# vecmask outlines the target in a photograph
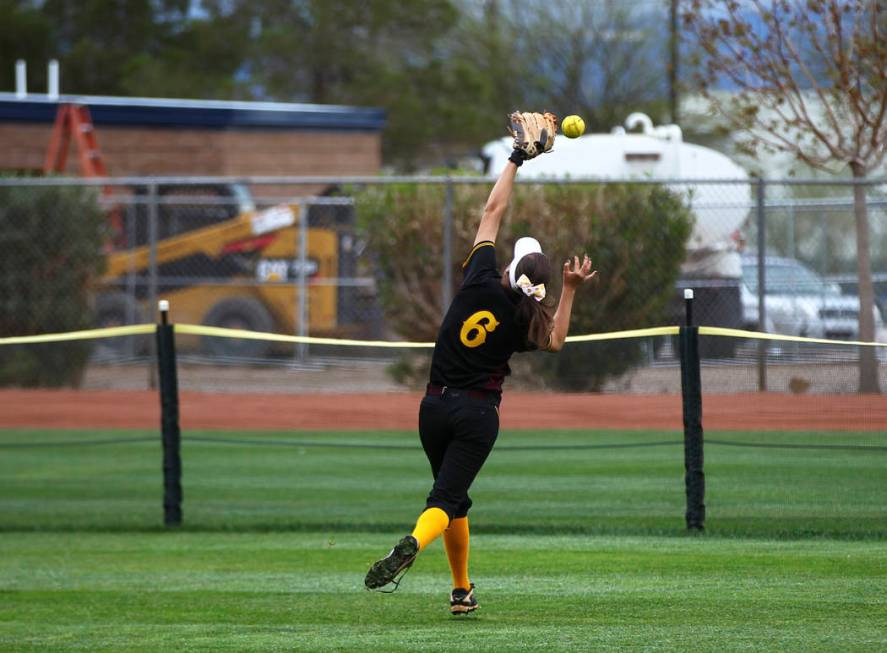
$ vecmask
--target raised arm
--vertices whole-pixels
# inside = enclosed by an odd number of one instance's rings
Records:
[[[491,241],[495,242],[502,219],[508,205],[518,167],[513,161],[509,160],[506,165],[493,188],[484,208],[484,212],[479,225],[474,244],[485,241]]]
[[[547,350],[553,352],[557,352],[561,350],[567,337],[573,302],[575,297],[575,293],[578,287],[596,276],[597,272],[591,270],[592,261],[585,254],[581,266],[578,257],[574,257],[572,267],[569,259],[565,262],[563,270],[563,288],[553,320],[553,326]]]
[[[513,150],[487,201],[474,243],[489,241],[495,242],[501,221],[508,205],[518,167],[524,162],[552,149],[557,131],[557,117],[550,113],[513,112],[509,117],[509,131],[514,138]]]

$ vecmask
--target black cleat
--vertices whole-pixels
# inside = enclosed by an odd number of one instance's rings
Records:
[[[475,585],[471,582],[470,589],[456,588],[451,592],[450,599],[450,612],[454,615],[459,615],[466,614],[475,610],[479,607],[476,599],[474,595],[474,591]]]
[[[418,541],[411,535],[407,535],[399,541],[387,556],[373,564],[366,575],[365,584],[368,589],[378,589],[395,582],[395,590],[398,583],[399,578],[414,562],[419,550]]]

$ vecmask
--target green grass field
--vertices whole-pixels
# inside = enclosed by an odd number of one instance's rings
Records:
[[[414,521],[429,485],[427,465],[412,433],[186,433],[183,446],[185,526],[177,532],[162,532],[160,451],[155,432],[3,431],[0,441],[0,651],[254,651],[791,650],[884,650],[887,644],[887,436],[873,433],[706,434],[707,533],[690,537],[683,531],[683,452],[679,434],[640,432],[505,432],[474,487],[472,571],[482,608],[466,619],[447,614],[448,570],[440,542],[423,554],[397,594],[381,595],[362,590],[363,573]],[[740,447],[756,442],[781,448]]]

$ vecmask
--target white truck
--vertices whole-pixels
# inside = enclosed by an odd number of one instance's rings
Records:
[[[699,324],[740,328],[744,325],[740,289],[742,270],[740,248],[740,230],[747,219],[752,205],[749,177],[745,170],[720,152],[683,141],[681,128],[674,124],[654,126],[650,117],[640,113],[632,113],[625,122],[625,127],[616,127],[608,134],[588,134],[575,139],[559,137],[555,145],[555,153],[539,157],[521,170],[521,178],[562,178],[598,180],[663,180],[669,188],[685,196],[695,219],[678,288],[691,287],[695,290],[694,320]],[[512,139],[506,137],[484,145],[482,153],[489,174],[497,175],[505,165],[512,148]],[[711,356],[732,354],[731,339],[711,339],[721,343],[702,343],[728,350],[702,352]],[[671,323],[683,323],[677,291]]]

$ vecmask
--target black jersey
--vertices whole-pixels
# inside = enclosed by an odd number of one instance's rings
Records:
[[[527,341],[527,327],[518,325],[515,315],[521,296],[508,290],[502,285],[501,272],[497,268],[494,242],[485,240],[474,247],[463,265],[464,275],[463,282],[443,320],[436,341],[432,361],[430,380],[433,385],[500,392],[504,378],[511,372],[507,362],[515,351],[528,351],[534,347]]]

